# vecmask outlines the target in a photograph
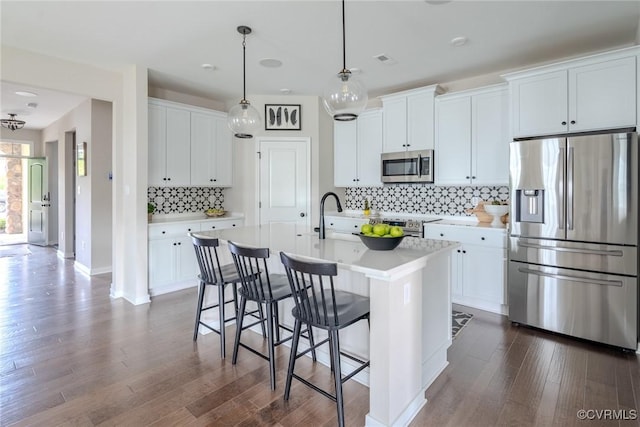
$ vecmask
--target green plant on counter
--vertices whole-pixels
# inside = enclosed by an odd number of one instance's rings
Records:
[[[148,203],[148,214],[153,214],[155,212],[156,208],[156,206],[154,204],[150,203]]]
[[[0,230],[4,230],[6,227],[6,219],[4,218],[0,218]]]

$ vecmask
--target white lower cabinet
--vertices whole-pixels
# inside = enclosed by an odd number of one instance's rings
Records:
[[[497,228],[463,226],[459,225],[449,225],[427,224],[425,228],[425,238],[440,240],[459,241],[462,245],[453,252],[452,261],[452,302],[476,308],[501,314],[507,314],[506,287],[506,230]]]
[[[325,216],[325,229],[331,229],[334,231],[339,232],[350,233],[354,232],[359,233],[362,225],[369,222],[369,219],[361,218],[353,218],[333,216]]]
[[[150,294],[154,296],[187,288],[198,285],[197,277],[199,270],[191,237],[187,233],[206,230],[230,228],[243,225],[244,219],[227,219],[223,220],[209,220],[193,222],[180,221],[168,223],[149,224],[149,264],[148,273]]]

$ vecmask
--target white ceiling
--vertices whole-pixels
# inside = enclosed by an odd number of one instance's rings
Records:
[[[1,1],[0,2],[2,44],[115,70],[132,63],[148,67],[150,83],[155,86],[226,102],[238,102],[242,91],[242,37],[236,30],[237,25],[248,25],[254,29],[247,39],[247,90],[249,101],[252,94],[281,95],[281,89],[289,89],[292,95],[321,95],[330,77],[342,69],[341,34],[341,4],[339,0],[234,1]],[[534,64],[635,44],[640,20],[640,1],[431,1],[382,1],[348,0],[346,6],[347,66],[359,68],[370,97],[428,84],[449,82],[485,74],[521,68]],[[39,102],[38,109],[25,110],[25,98],[10,95],[17,87],[2,82],[2,115],[16,111],[28,122],[27,127],[42,128],[78,104],[82,98],[61,96],[59,104],[46,90],[33,88],[42,98],[27,101]],[[284,64],[279,68],[267,68],[258,64],[264,58],[276,58]],[[470,41],[462,47],[452,47],[450,40],[463,35]],[[374,55],[385,54],[395,60],[393,65],[381,64]],[[200,66],[205,63],[213,64],[215,70],[205,70]]]

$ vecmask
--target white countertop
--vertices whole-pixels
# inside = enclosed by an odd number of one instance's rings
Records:
[[[256,247],[268,247],[275,254],[280,251],[304,257],[337,263],[341,268],[346,268],[372,276],[383,277],[390,277],[403,273],[408,269],[422,268],[430,256],[458,247],[460,243],[410,237],[406,237],[396,249],[389,251],[376,251],[368,249],[361,241],[359,237],[351,234],[327,232],[327,238],[321,241],[311,227],[285,223],[274,223],[269,225],[241,227],[231,229],[206,231],[193,233],[200,236],[216,238],[226,241],[230,240],[244,245]]]
[[[379,218],[400,219],[406,218],[407,219],[421,220],[431,225],[449,225],[469,227],[474,227],[495,230],[499,232],[506,232],[506,223],[499,227],[493,227],[490,222],[478,222],[476,215],[468,216],[438,215],[430,215],[403,213],[383,212],[378,212],[374,215],[365,216],[360,210],[346,210],[342,212],[332,211],[325,213],[325,216],[361,219]]]
[[[160,224],[164,224],[186,222],[198,222],[235,219],[244,219],[244,215],[240,213],[228,212],[223,216],[219,217],[207,217],[204,213],[196,212],[195,213],[173,214],[153,214],[152,221],[149,225]]]

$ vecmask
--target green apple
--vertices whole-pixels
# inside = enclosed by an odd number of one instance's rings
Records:
[[[361,232],[366,235],[372,233],[373,231],[373,225],[369,224],[370,223],[366,223],[361,226]]]
[[[397,226],[392,226],[389,232],[389,234],[393,237],[399,237],[404,235],[403,230],[401,227]]]
[[[379,236],[382,236],[388,233],[386,229],[387,226],[388,225],[379,223],[380,224],[375,224],[373,227],[373,233]]]

